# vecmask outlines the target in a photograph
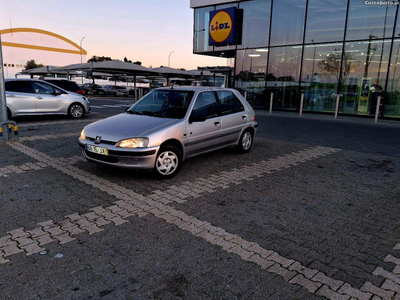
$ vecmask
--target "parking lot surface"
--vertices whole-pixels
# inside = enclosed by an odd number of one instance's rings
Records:
[[[237,154],[232,147],[196,157],[185,162],[179,174],[173,179],[160,181],[147,172],[115,169],[90,163],[83,159],[77,141],[81,129],[87,124],[124,110],[126,100],[94,100],[92,114],[80,120],[72,120],[62,117],[19,119],[19,141],[0,145],[0,193],[1,197],[0,234],[0,299],[375,299],[400,299],[400,163],[399,150],[400,122],[382,121],[375,125],[371,119],[343,118],[335,121],[323,116],[305,116],[301,118],[291,114],[258,112],[259,131],[249,154]]]

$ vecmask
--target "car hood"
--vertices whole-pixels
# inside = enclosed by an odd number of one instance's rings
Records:
[[[148,116],[124,113],[101,120],[88,125],[85,128],[85,132],[86,136],[93,138],[97,136],[101,136],[102,140],[117,142],[122,139],[144,136],[150,132],[161,128],[169,124],[178,122],[179,120],[175,119],[171,119]]]

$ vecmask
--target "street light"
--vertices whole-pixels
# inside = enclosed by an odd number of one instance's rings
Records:
[[[171,54],[175,51],[173,51],[169,54],[168,59],[168,67],[170,67],[170,58]]]
[[[85,37],[83,37],[80,42],[80,50],[81,64],[82,62],[82,42],[84,38],[85,40]]]
[[[84,38],[85,40],[85,37],[83,37],[80,42],[80,51],[81,65],[82,63],[82,42]],[[82,77],[81,81],[82,79],[82,85],[83,83],[83,75]]]

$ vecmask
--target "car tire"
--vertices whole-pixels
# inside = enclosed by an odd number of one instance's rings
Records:
[[[181,167],[182,161],[182,154],[180,150],[176,147],[172,145],[167,145],[161,147],[158,152],[156,159],[154,168],[154,172],[157,177],[161,179],[168,179],[174,177],[179,171]]]
[[[114,97],[117,97],[118,95],[115,91],[114,93]]]
[[[249,152],[252,146],[253,142],[253,134],[250,130],[246,129],[242,134],[239,140],[239,142],[236,148],[239,153],[245,153]]]
[[[72,103],[68,109],[68,114],[71,118],[76,119],[77,119],[81,118],[84,114],[85,110],[82,104],[78,103]]]

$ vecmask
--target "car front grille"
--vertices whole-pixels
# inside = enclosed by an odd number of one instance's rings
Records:
[[[118,157],[103,155],[94,153],[87,151],[85,151],[86,155],[90,158],[96,159],[97,160],[106,162],[111,163],[117,163],[119,162],[119,158]]]
[[[116,142],[104,140],[101,140],[101,144],[115,145],[116,143]],[[95,140],[95,138],[90,137],[86,136],[86,140],[94,142]]]

